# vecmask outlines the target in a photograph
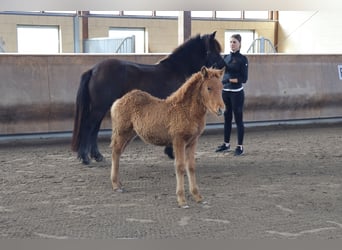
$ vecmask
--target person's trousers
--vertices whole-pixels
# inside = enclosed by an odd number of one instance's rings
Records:
[[[232,128],[232,124],[233,114],[236,125],[237,131],[237,139],[238,145],[243,145],[244,133],[243,112],[245,95],[243,90],[242,90],[237,92],[227,91],[223,91],[222,93],[222,97],[225,104],[224,121],[224,142],[229,143],[230,141],[231,132]]]

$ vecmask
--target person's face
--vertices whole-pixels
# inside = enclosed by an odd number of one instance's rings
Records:
[[[232,52],[235,52],[239,50],[240,48],[240,42],[236,39],[233,37],[231,37],[230,40],[230,48]]]

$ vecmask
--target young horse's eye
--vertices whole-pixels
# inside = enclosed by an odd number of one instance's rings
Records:
[[[210,87],[208,87],[207,90],[210,91],[213,89]]]

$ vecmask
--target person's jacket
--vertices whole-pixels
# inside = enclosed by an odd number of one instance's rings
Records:
[[[236,51],[226,55],[223,57],[225,65],[217,65],[221,68],[225,66],[225,74],[224,74],[222,82],[224,86],[224,89],[232,90],[236,89],[240,89],[242,88],[242,84],[246,83],[248,79],[248,61],[247,57],[241,54],[240,51]],[[238,83],[233,83],[229,82],[229,79],[234,79],[232,78],[236,78],[238,79]]]

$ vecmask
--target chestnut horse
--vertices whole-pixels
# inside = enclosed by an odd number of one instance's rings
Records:
[[[207,111],[220,115],[223,113],[224,105],[222,98],[222,80],[224,69],[208,69],[203,66],[200,71],[194,74],[175,92],[165,99],[160,99],[140,90],[133,90],[114,102],[111,108],[112,130],[112,139],[111,141],[112,155],[111,179],[113,190],[122,191],[122,185],[119,180],[119,163],[120,157],[126,147],[137,134],[144,142],[160,146],[168,146],[173,145],[175,157],[174,161],[177,183],[176,194],[179,207],[187,207],[184,189],[184,175],[186,170],[189,183],[189,190],[196,202],[201,202],[202,200],[196,181],[195,174],[195,150],[198,140],[204,129],[206,122]]]
[[[210,67],[222,63],[221,46],[215,38],[216,31],[211,34],[199,35],[191,38],[178,47],[169,55],[158,63],[153,65],[140,64],[123,60],[111,59],[104,60],[82,74],[81,80],[76,99],[76,107],[72,140],[72,150],[78,152],[78,158],[86,165],[90,163],[90,159],[93,158],[97,161],[102,161],[103,157],[98,148],[97,142],[97,138],[101,123],[106,114],[114,101],[133,89],[140,89],[160,98],[165,98],[180,87],[185,80],[204,66]],[[168,147],[165,152],[172,158],[172,148]]]

